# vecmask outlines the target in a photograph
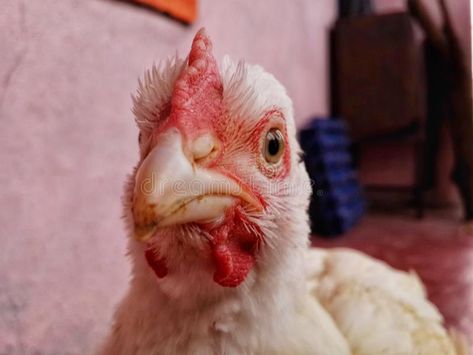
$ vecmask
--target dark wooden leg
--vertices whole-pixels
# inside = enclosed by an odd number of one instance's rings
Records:
[[[416,161],[415,166],[415,179],[414,196],[416,211],[416,217],[420,219],[424,217],[425,207],[424,193],[425,191],[425,152],[425,140],[421,132],[415,144],[415,157]]]
[[[425,214],[425,212],[424,191],[422,187],[416,187],[414,190],[416,209],[416,218],[420,219],[424,218]]]

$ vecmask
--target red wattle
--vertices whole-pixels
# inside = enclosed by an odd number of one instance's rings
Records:
[[[238,287],[245,279],[255,263],[255,253],[258,246],[259,240],[258,236],[248,231],[243,225],[243,216],[238,207],[228,210],[225,223],[221,226],[209,231],[213,238],[210,243],[215,266],[214,281],[224,287]]]
[[[213,249],[213,255],[216,268],[214,275],[214,281],[224,287],[237,287],[242,283],[253,266],[255,262],[255,258],[252,252],[244,250],[238,243],[237,241],[229,241],[225,244],[215,245]]]
[[[151,248],[147,248],[145,252],[145,257],[147,261],[149,266],[153,269],[158,278],[163,278],[168,274],[168,270],[165,259],[158,256],[155,251]]]

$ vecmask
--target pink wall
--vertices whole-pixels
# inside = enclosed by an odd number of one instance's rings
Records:
[[[173,54],[176,48],[185,56],[196,28],[205,25],[214,39],[217,58],[226,53],[263,65],[284,83],[293,97],[299,122],[311,114],[327,112],[327,79],[326,28],[334,17],[335,5],[333,0],[305,0],[294,2],[279,0],[201,1],[201,19],[194,27],[187,28],[160,16],[114,1],[95,1],[53,0],[29,1],[3,0],[0,15],[0,119],[2,126],[0,137],[0,242],[0,354],[88,354],[107,329],[113,308],[126,288],[129,268],[125,256],[125,237],[121,221],[120,198],[123,181],[137,160],[137,134],[130,111],[130,92],[135,90],[138,76],[155,61]]]

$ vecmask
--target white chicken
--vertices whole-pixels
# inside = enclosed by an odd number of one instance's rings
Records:
[[[283,86],[259,66],[232,62],[226,57],[220,70],[212,54],[212,44],[203,29],[196,34],[187,60],[176,58],[146,73],[134,101],[134,111],[140,131],[140,160],[128,182],[124,198],[126,222],[129,228],[129,254],[133,262],[130,290],[117,310],[111,333],[99,353],[104,355],[139,354],[309,354],[323,355],[368,354],[442,355],[466,353],[466,347],[444,329],[442,316],[427,299],[423,287],[415,275],[396,271],[380,262],[354,251],[343,250],[327,251],[309,248],[307,207],[311,190],[305,167],[299,158],[300,150],[296,137],[292,104]]]

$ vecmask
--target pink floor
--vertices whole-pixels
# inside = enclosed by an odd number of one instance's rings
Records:
[[[384,260],[394,267],[405,270],[415,270],[427,286],[428,294],[430,298],[439,308],[446,319],[447,324],[460,330],[467,335],[473,345],[473,238],[458,233],[459,229],[458,217],[449,212],[429,211],[426,218],[422,220],[417,220],[407,214],[400,213],[396,215],[376,214],[372,213],[363,219],[361,223],[346,235],[340,238],[330,240],[317,238],[313,238],[313,244],[329,248],[342,246],[358,249],[376,257]]]

